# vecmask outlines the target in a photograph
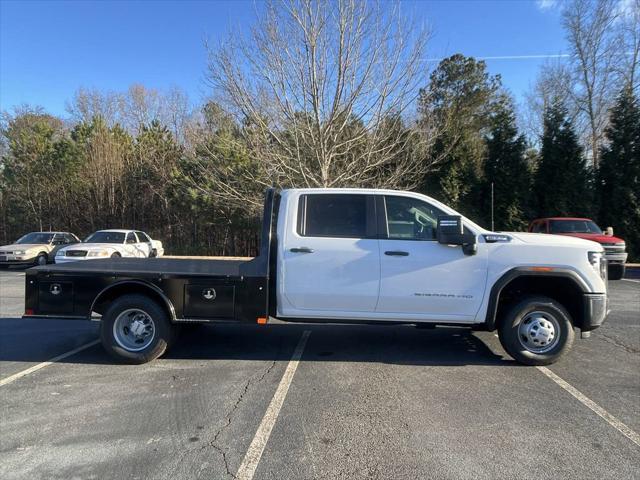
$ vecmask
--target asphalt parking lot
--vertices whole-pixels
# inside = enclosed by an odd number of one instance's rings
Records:
[[[572,353],[548,369],[519,366],[503,353],[495,334],[452,328],[427,330],[404,326],[393,327],[298,325],[237,326],[199,326],[183,333],[182,339],[166,357],[143,366],[115,365],[97,343],[97,324],[82,321],[22,320],[24,273],[6,270],[0,273],[0,479],[207,479],[470,478],[600,479],[640,478],[640,282],[634,280],[610,282],[612,312],[606,324],[587,340],[576,339]],[[41,363],[81,347],[79,351],[48,364]]]

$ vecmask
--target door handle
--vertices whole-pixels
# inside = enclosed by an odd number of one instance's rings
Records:
[[[384,251],[385,255],[392,256],[409,256],[409,253],[405,251]]]
[[[290,251],[294,253],[313,253],[314,251],[313,249],[306,247],[294,247],[296,248],[291,248]]]

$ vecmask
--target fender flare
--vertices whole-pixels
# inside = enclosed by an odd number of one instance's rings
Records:
[[[575,271],[561,268],[554,268],[549,271],[543,271],[535,270],[531,267],[515,267],[504,273],[493,285],[490,292],[486,315],[484,325],[487,331],[492,331],[496,329],[496,320],[499,297],[503,289],[510,283],[517,278],[524,277],[557,277],[566,278],[572,281],[584,294],[590,291],[587,284]]]
[[[176,320],[176,314],[175,309],[171,301],[159,287],[150,283],[139,280],[122,280],[109,285],[101,290],[92,302],[89,312],[89,318],[97,303],[102,296],[114,288],[124,285],[130,285],[132,284],[144,287],[150,290],[161,298],[165,305],[170,315],[170,321],[173,322]]]

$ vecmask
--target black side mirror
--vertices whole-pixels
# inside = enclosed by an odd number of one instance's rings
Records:
[[[477,249],[476,239],[474,235],[464,233],[464,227],[461,216],[457,215],[443,215],[438,217],[437,228],[437,241],[441,244],[462,246],[465,255],[472,255],[476,253]]]

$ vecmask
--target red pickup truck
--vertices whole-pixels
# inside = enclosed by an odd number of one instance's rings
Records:
[[[593,220],[586,218],[556,217],[550,218],[543,218],[532,221],[529,226],[528,231],[532,233],[543,233],[564,235],[576,237],[593,241],[599,243],[604,247],[605,253],[605,257],[608,263],[609,280],[618,280],[624,277],[625,271],[625,263],[627,259],[626,246],[624,239],[613,236],[613,231],[610,227],[604,233]]]

